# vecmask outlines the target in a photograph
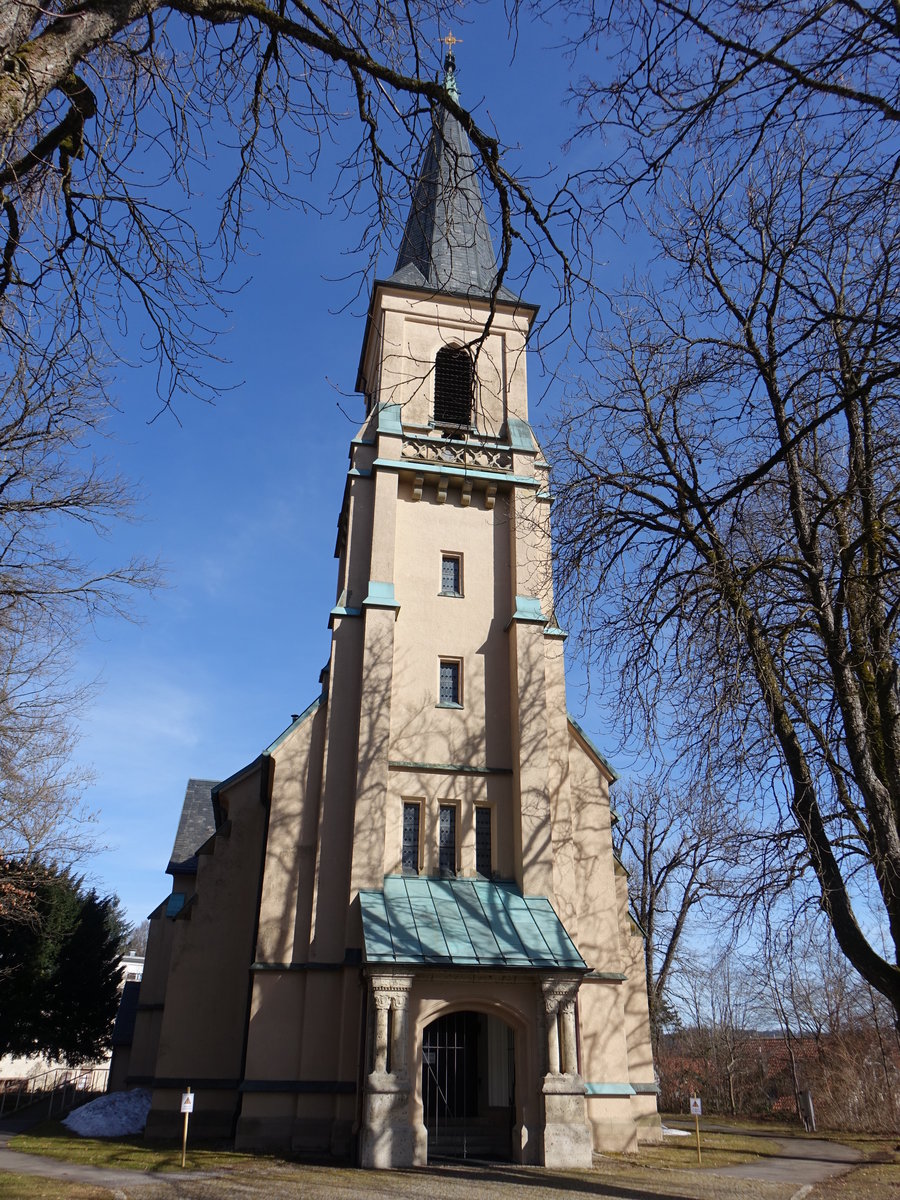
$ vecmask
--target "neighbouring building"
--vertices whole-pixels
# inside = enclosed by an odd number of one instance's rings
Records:
[[[548,467],[528,423],[525,344],[537,309],[496,283],[496,261],[466,135],[453,115],[437,110],[394,274],[374,284],[356,385],[365,398],[365,419],[353,440],[337,540],[338,576],[330,655],[319,696],[257,759],[223,782],[190,781],[170,866],[173,893],[153,912],[128,1082],[154,1088],[148,1136],[174,1134],[180,1126],[179,1097],[187,1083],[195,1091],[194,1134],[234,1135],[238,1147],[283,1147],[385,1167],[425,1163],[431,1155],[492,1156],[559,1167],[590,1166],[593,1149],[628,1149],[659,1133],[640,932],[629,916],[625,873],[613,857],[609,793],[614,772],[566,710],[562,631],[555,620],[550,562]],[[448,54],[446,86],[455,90],[454,62]]]

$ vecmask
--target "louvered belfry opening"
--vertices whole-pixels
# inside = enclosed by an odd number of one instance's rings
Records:
[[[473,366],[471,356],[462,346],[448,346],[438,351],[435,362],[434,395],[434,420],[436,424],[469,425],[471,419],[473,395]]]

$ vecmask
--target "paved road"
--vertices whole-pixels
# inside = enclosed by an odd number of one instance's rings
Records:
[[[762,1158],[756,1162],[716,1169],[715,1174],[776,1183],[791,1182],[800,1187],[817,1184],[847,1172],[862,1156],[860,1150],[832,1142],[815,1139],[791,1138],[776,1138],[779,1149],[778,1157]]]
[[[741,1130],[729,1125],[721,1125],[705,1120],[701,1125],[701,1131],[732,1133],[776,1142],[779,1147],[778,1157],[764,1157],[755,1162],[711,1169],[711,1173],[736,1178],[751,1179],[774,1183],[794,1183],[798,1188],[819,1183],[846,1173],[862,1156],[860,1150],[829,1141],[797,1137],[777,1138],[767,1131],[756,1129]],[[676,1122],[676,1126],[691,1130],[689,1125]]]

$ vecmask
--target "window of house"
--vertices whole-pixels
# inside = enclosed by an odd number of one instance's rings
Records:
[[[492,873],[492,849],[491,810],[487,807],[480,806],[475,808],[475,832],[476,870],[478,874],[489,878]]]
[[[441,805],[439,811],[439,868],[441,873],[455,874],[456,870],[456,805]]]
[[[469,425],[471,418],[473,391],[473,366],[471,357],[464,348],[457,346],[447,346],[438,351],[435,361],[434,384],[434,421],[438,424],[448,424]]]
[[[441,659],[439,669],[439,704],[443,706],[461,707],[461,663],[457,660]]]
[[[416,802],[404,802],[403,807],[402,836],[401,869],[405,873],[419,873],[419,840],[420,818],[420,804]]]
[[[447,596],[462,596],[462,564],[460,555],[444,554],[442,558],[441,571],[441,588],[440,595]]]

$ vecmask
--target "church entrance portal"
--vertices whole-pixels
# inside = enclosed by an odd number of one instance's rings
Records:
[[[514,1031],[497,1017],[466,1010],[439,1018],[424,1029],[422,1056],[422,1090],[424,1121],[428,1134],[428,1160],[437,1157],[510,1159],[515,1113]]]

